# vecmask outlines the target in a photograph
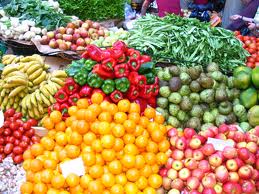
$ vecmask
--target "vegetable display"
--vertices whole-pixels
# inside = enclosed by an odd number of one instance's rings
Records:
[[[242,105],[239,99],[240,92],[239,89],[235,88],[235,82],[233,77],[227,77],[219,71],[218,65],[211,63],[207,68],[207,72],[204,72],[201,67],[181,68],[174,66],[164,69],[158,72],[158,76],[160,80],[160,88],[159,93],[160,95],[156,102],[158,106],[157,111],[164,115],[167,120],[167,123],[177,128],[191,127],[197,130],[205,130],[210,126],[214,125],[218,126],[224,123],[230,124],[238,122],[241,123],[241,128],[246,131],[251,128],[248,121],[246,108]],[[249,102],[248,98],[245,99]]]
[[[256,193],[258,186],[258,180],[259,176],[258,169],[258,129],[256,129],[254,133],[243,133],[237,130],[236,126],[223,124],[218,127],[212,127],[206,131],[201,132],[197,134],[194,129],[188,128],[184,129],[183,135],[179,135],[177,130],[173,128],[168,131],[171,145],[170,148],[170,156],[165,167],[160,169],[160,174],[163,178],[163,188],[170,194],[180,194],[181,192],[185,193],[196,194],[202,193],[203,194],[220,194],[224,193],[228,194],[233,193],[237,194],[248,193]],[[234,146],[224,146],[222,150],[216,149],[212,143],[206,143],[209,138],[215,138],[221,140],[226,140],[233,142]],[[160,193],[164,193],[163,189]]]
[[[163,125],[164,118],[156,113],[154,108],[146,108],[142,117],[140,114],[140,107],[135,103],[131,103],[127,100],[120,100],[117,105],[103,100],[103,96],[99,93],[95,93],[91,97],[92,104],[89,104],[87,99],[81,99],[77,101],[76,105],[68,109],[69,117],[64,121],[62,121],[62,114],[58,111],[51,112],[49,117],[45,118],[43,122],[45,127],[49,130],[48,135],[42,138],[40,143],[32,145],[24,154],[24,161],[23,166],[27,173],[31,174],[21,186],[21,194],[34,192],[37,193],[57,190],[72,193],[81,193],[85,192],[96,193],[102,193],[106,190],[112,193],[137,193],[141,191],[149,193],[155,193],[158,188],[162,185],[162,177],[158,174],[160,166],[166,164],[167,158],[166,152],[169,148],[169,143],[166,137],[167,126]],[[88,170],[81,177],[74,173],[70,173],[65,177],[60,170],[60,164],[76,158],[82,158],[84,167]],[[40,174],[41,181],[35,182],[36,174]],[[60,148],[58,152],[56,150],[57,146]]]
[[[162,18],[152,15],[147,15],[146,17],[142,17],[134,23],[134,28],[130,31],[131,35],[128,39],[129,46],[135,48],[152,56],[154,61],[159,62],[169,62],[183,66],[188,66],[186,67],[194,66],[198,64],[205,66],[212,62],[219,64],[220,69],[224,72],[231,72],[236,67],[245,64],[246,56],[248,56],[248,52],[242,48],[241,42],[237,40],[232,32],[221,28],[213,28],[207,23],[202,23],[195,19],[183,18],[173,15],[167,15],[166,17]]]
[[[67,76],[64,70],[56,70],[51,73],[48,73],[49,66],[44,63],[43,58],[38,55],[27,56],[3,55],[2,63],[6,65],[3,69],[1,76],[0,83],[0,100],[1,110],[5,111],[6,109],[13,108],[18,112],[22,112],[23,116],[33,118],[37,120],[43,118],[47,114],[49,106],[55,103],[54,94],[64,85],[64,81]]]

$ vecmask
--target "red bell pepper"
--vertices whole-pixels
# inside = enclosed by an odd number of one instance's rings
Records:
[[[151,98],[152,94],[151,90],[152,91],[151,85],[146,85],[142,88],[141,88],[139,96],[145,99]]]
[[[126,60],[126,56],[123,52],[122,56],[117,59],[117,63],[124,63]]]
[[[110,97],[108,96],[107,95],[104,99],[104,101],[112,102]]]
[[[101,64],[96,64],[93,68],[92,72],[98,74],[102,79],[106,79],[110,78],[113,79],[114,77],[114,75],[112,71],[106,71]]]
[[[157,84],[152,84],[151,86],[150,84],[151,92],[152,96],[156,97],[158,95],[159,91],[159,85]]]
[[[119,64],[114,67],[114,73],[116,78],[127,77],[129,76],[129,71],[128,64],[124,63],[123,64]]]
[[[132,71],[138,71],[141,65],[139,60],[134,58],[130,58],[130,60],[128,62],[129,69]]]
[[[139,92],[137,86],[131,85],[130,86],[130,87],[126,94],[127,98],[130,100],[134,100],[139,96]]]
[[[92,93],[92,94],[97,93],[103,94],[101,95],[105,98],[106,95],[105,94],[101,89],[97,89],[97,88],[93,90]]]
[[[147,102],[151,107],[156,108],[156,97],[153,96],[147,100]]]
[[[59,111],[61,110],[61,105],[57,102],[53,105],[53,109]]]
[[[123,99],[123,95],[120,91],[116,90],[114,91],[110,94],[110,96],[111,100],[115,103],[116,103]]]
[[[141,99],[143,98],[138,97],[134,102],[138,104],[139,104],[141,112],[142,114],[144,111],[147,107],[147,100],[145,99]]]
[[[113,51],[110,49],[105,49],[107,50],[103,50],[102,53],[102,60],[104,60],[112,57]]]
[[[141,59],[141,55],[140,52],[134,49],[128,49],[127,54],[130,58],[136,59],[139,60]]]
[[[65,90],[68,95],[72,95],[74,93],[78,91],[79,87],[79,85],[75,82],[73,78],[69,77],[68,79],[67,77],[64,87]]]
[[[108,58],[102,61],[102,68],[107,71],[113,71],[113,70],[117,63],[115,59],[111,58]]]
[[[124,52],[128,51],[127,50],[127,45],[122,41],[119,40],[115,42],[112,46],[114,50],[122,50]]]
[[[140,59],[140,63],[143,64],[151,61],[151,57],[147,55],[142,55]]]
[[[87,51],[83,52],[83,54],[81,56],[81,58],[88,59],[89,57],[88,51]]]
[[[68,98],[68,96],[63,86],[55,95],[56,96],[54,96],[57,102],[61,104],[67,102]]]
[[[146,81],[147,81],[145,76],[144,75],[140,75],[136,72],[131,72],[129,75],[129,79],[130,83],[136,86],[141,88],[146,85]]]
[[[77,104],[75,103],[80,99],[80,95],[77,93],[75,93],[69,97],[68,101],[69,105],[73,106]]]
[[[90,86],[86,85],[84,85],[81,89],[79,93],[80,97],[82,98],[86,97],[90,97],[92,92],[92,88]]]
[[[69,116],[68,112],[69,106],[67,103],[63,103],[60,108],[61,108],[61,112],[63,116],[68,117]]]
[[[113,49],[113,56],[111,56],[115,59],[118,59],[123,56],[124,52],[122,50],[118,49]]]
[[[93,60],[99,62],[101,62],[102,58],[102,50],[98,47],[94,45],[89,45],[86,47],[87,53],[88,51],[88,56]]]

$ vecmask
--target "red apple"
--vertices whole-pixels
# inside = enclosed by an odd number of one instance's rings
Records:
[[[188,193],[189,194],[201,194],[199,191],[193,190]]]
[[[254,134],[250,133],[246,133],[246,141],[249,142],[253,142],[257,143],[258,141],[258,136],[257,136]]]
[[[202,194],[217,194],[215,190],[212,188],[205,188],[202,192]]]
[[[216,184],[216,180],[213,176],[209,176],[207,175],[202,179],[202,183],[205,189],[206,188],[213,188]]]
[[[235,159],[237,163],[238,167],[239,168],[244,165],[246,164],[241,160],[242,159],[236,158]]]
[[[247,144],[246,148],[252,153],[256,153],[257,149],[257,144],[254,142],[251,142],[247,143]]]
[[[88,23],[83,23],[81,27],[85,28],[86,30],[90,28],[88,27],[90,27]]]
[[[76,28],[76,24],[75,24],[71,22],[69,23],[68,23],[66,27],[69,28],[73,29]]]
[[[191,175],[191,173],[189,169],[187,168],[183,168],[179,171],[179,175],[178,173],[180,179],[183,179],[181,180],[186,181]]]
[[[218,194],[222,194],[223,190],[222,186],[220,184],[216,184],[214,187],[215,192]]]
[[[80,54],[84,52],[86,49],[86,48],[82,46],[78,46],[76,52],[80,53]]]
[[[204,132],[204,136],[207,138],[210,137],[211,138],[215,136],[214,132],[212,130],[208,129],[208,130],[202,132]]]
[[[65,43],[67,46],[67,50],[70,50],[72,43],[70,42],[65,42]]]
[[[200,184],[200,182],[198,178],[196,177],[189,177],[187,180],[187,186],[190,190],[194,190],[198,189],[198,188]]]
[[[172,168],[172,164],[174,160],[172,158],[168,158],[167,162],[165,166],[167,169],[171,169]]]
[[[169,137],[177,136],[178,134],[178,132],[176,128],[173,128],[169,129],[167,133]]]
[[[71,42],[73,38],[73,36],[69,34],[63,34],[63,40]]]
[[[247,180],[247,179],[251,178],[252,174],[252,170],[247,166],[243,166],[239,168],[238,173],[240,178],[243,179]]]
[[[86,45],[92,44],[90,43],[92,42],[91,38],[87,38],[89,37],[85,38],[85,41]]]
[[[178,172],[174,169],[169,169],[167,172],[167,177],[173,180],[177,178],[178,176]]]
[[[209,157],[209,164],[214,167],[217,167],[221,165],[222,163],[222,159],[218,154],[214,154],[210,156]]]
[[[246,148],[247,143],[245,142],[240,142],[238,143],[237,143],[236,147],[239,148]]]
[[[220,166],[215,169],[215,173],[216,177],[219,182],[223,183],[227,182],[229,178],[229,174],[227,168],[224,166]]]
[[[84,46],[85,44],[85,42],[83,38],[79,38],[78,40],[77,38],[76,45],[79,46]]]
[[[78,50],[77,49],[77,46],[74,44],[71,45],[71,50],[74,51]]]
[[[74,29],[70,28],[67,28],[66,30],[66,34],[68,34],[72,35],[74,33]]]
[[[190,139],[196,134],[196,131],[192,128],[185,128],[184,130],[184,134],[185,138]]]
[[[192,176],[195,177],[196,177],[200,180],[202,180],[202,178],[203,178],[205,173],[200,169],[194,169],[192,172]]]
[[[252,174],[252,180],[259,181],[259,171],[255,169],[253,169]]]
[[[256,169],[259,170],[259,158],[257,158],[256,161]]]
[[[250,164],[251,165],[255,164],[256,160],[255,155],[251,153],[250,152],[249,157],[245,162],[246,164]]]
[[[66,43],[62,43],[60,44],[59,45],[59,49],[62,50],[67,50],[68,48]]]
[[[196,134],[198,135],[194,135],[193,138],[198,138],[201,142],[201,144],[204,144],[207,140],[204,136],[200,135]]]
[[[229,131],[227,135],[228,139],[234,139],[235,133],[235,131]]]
[[[159,175],[163,177],[166,177],[168,172],[168,169],[166,168],[161,168],[159,171]]]
[[[187,146],[186,139],[183,137],[181,137],[177,139],[176,142],[175,147],[180,150],[185,150]]]
[[[49,46],[54,49],[58,48],[58,44],[53,38],[51,41],[50,39]]]
[[[100,36],[96,33],[93,33],[90,35],[93,40],[97,40],[99,37]]]
[[[63,35],[61,33],[57,33],[55,36],[55,39],[63,39]]]
[[[43,35],[40,41],[40,42],[42,45],[46,45],[49,44],[50,39],[46,36],[44,34],[44,37]]]
[[[215,149],[213,145],[214,144],[209,143],[207,144],[205,144],[202,148],[202,153],[207,156],[211,156],[214,152],[215,154]]]
[[[227,140],[226,134],[225,136],[223,133],[220,133],[215,136],[216,139]]]
[[[229,181],[232,182],[238,182],[239,180],[239,176],[237,172],[229,172]]]
[[[226,161],[226,166],[228,170],[233,172],[236,171],[237,171],[238,167],[238,165],[235,159],[230,159]]]
[[[59,44],[58,45],[62,43],[63,43],[65,42],[61,39],[58,39],[55,41]]]
[[[172,189],[167,193],[172,194],[181,194],[180,190],[176,189]]]
[[[193,157],[193,150],[189,148],[187,148],[184,152],[184,156],[185,158],[189,158]]]
[[[182,169],[183,168],[183,164],[182,161],[176,160],[174,162],[173,160],[172,167],[172,168],[178,171]]]
[[[81,37],[79,33],[74,33],[73,36],[73,38],[72,38],[74,42],[76,42],[78,38],[79,39]]]
[[[223,133],[224,134],[228,132],[229,130],[228,125],[224,124],[221,124],[218,129],[219,129],[219,133]]]
[[[60,27],[59,26],[58,31],[60,34],[65,34],[66,32],[66,28],[62,27]]]
[[[184,152],[180,150],[173,150],[171,156],[174,160],[182,160],[184,157]]]
[[[198,149],[201,145],[201,143],[200,139],[195,137],[196,138],[193,138],[191,139],[189,144],[190,148],[194,149]]]
[[[209,172],[211,168],[209,162],[207,160],[203,160],[199,162],[198,167],[200,169],[205,173]]]
[[[99,29],[97,33],[99,36],[105,36],[105,34],[104,30]]]
[[[98,29],[100,28],[100,24],[96,22],[93,22],[92,25],[93,28]]]
[[[224,184],[223,187],[223,191],[227,194],[240,194],[242,193],[242,189],[240,185],[237,183],[232,182],[228,182]]]
[[[203,160],[204,158],[204,156],[201,150],[194,150],[193,153],[193,158],[197,161]]]
[[[193,170],[197,168],[198,166],[198,164],[196,160],[192,158],[187,158],[186,160],[185,158],[184,165],[185,167],[191,170]]]
[[[246,138],[244,133],[239,131],[236,131],[235,133],[234,140],[237,142],[241,142],[245,141]]]
[[[171,184],[172,180],[167,177],[163,177],[163,183],[162,184],[164,189],[169,190],[171,189]]]
[[[47,31],[47,36],[49,39],[53,39],[55,36],[54,32],[52,31],[48,32]]]
[[[86,29],[82,28],[80,30],[80,34],[82,38],[84,38],[88,37],[88,33]]]
[[[256,193],[256,189],[255,184],[251,181],[247,181],[249,180],[245,181],[242,183],[242,192],[246,194],[252,194]]]
[[[174,136],[170,137],[170,142],[171,146],[175,147],[176,145],[176,141],[177,141],[179,137],[177,136]]]
[[[172,189],[176,189],[180,191],[182,191],[184,187],[184,183],[183,180],[182,180],[179,178],[175,179],[171,182],[171,187]]]
[[[226,146],[223,150],[223,156],[228,159],[232,159],[236,157],[237,157],[237,150],[235,148],[228,146]]]
[[[212,132],[213,130],[214,135],[218,135],[219,133],[219,129],[215,126],[209,128]]]

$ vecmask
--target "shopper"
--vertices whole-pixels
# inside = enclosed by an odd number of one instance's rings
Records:
[[[164,17],[167,13],[172,14],[180,15],[181,13],[181,9],[180,0],[156,0],[158,8],[158,13],[159,17]],[[145,15],[148,7],[154,0],[145,0],[142,6],[141,15]]]

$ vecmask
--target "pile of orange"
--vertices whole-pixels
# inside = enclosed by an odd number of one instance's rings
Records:
[[[140,107],[135,103],[131,103],[127,100],[121,100],[117,105],[104,101],[101,94],[95,93],[91,98],[92,103],[90,106],[87,99],[81,99],[77,102],[77,106],[71,106],[68,111],[70,116],[63,122],[61,113],[57,111],[53,111],[48,118],[44,119],[43,124],[49,131],[47,136],[42,138],[39,144],[35,144],[23,154],[24,160],[23,167],[26,171],[26,182],[21,185],[21,193],[26,194],[32,193],[39,194],[64,194],[68,193],[77,194],[123,194],[136,194],[140,193],[149,194],[155,193],[162,183],[162,178],[158,175],[159,167],[167,162],[168,157],[166,153],[170,145],[166,137],[166,134],[169,127],[163,126],[164,118],[160,115],[152,108],[147,108],[141,116],[140,111]],[[82,156],[86,174],[80,177],[73,173],[64,178],[60,168],[60,164]]]

